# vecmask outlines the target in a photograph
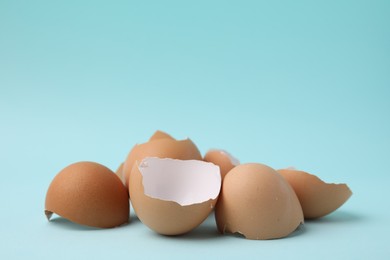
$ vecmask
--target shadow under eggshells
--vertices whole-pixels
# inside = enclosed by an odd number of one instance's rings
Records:
[[[304,233],[306,232],[306,230],[304,224],[300,224],[295,231],[294,231],[287,236],[278,238],[266,239],[257,239],[263,241],[276,240],[283,239],[287,239],[299,236]],[[244,234],[243,234],[239,232],[230,233],[226,232],[224,235],[224,236],[228,236],[238,238],[250,240],[257,241],[256,239],[247,239]]]
[[[202,225],[190,232],[181,236],[176,236],[179,237],[180,239],[189,240],[197,240],[210,239],[214,239],[220,237],[221,235],[215,226],[206,225]]]
[[[304,224],[300,224],[295,231],[294,231],[286,237],[283,237],[286,239],[293,238],[301,235],[306,232],[306,229]]]
[[[360,221],[367,220],[367,217],[363,215],[359,215],[355,213],[341,210],[332,213],[328,215],[321,218],[314,219],[310,219],[304,220],[308,223],[339,223],[356,222]]]
[[[51,218],[50,222],[56,226],[61,228],[69,230],[86,231],[102,230],[106,230],[106,228],[90,227],[91,226],[82,225],[75,223],[65,218],[58,216]],[[120,227],[128,225],[130,223],[125,223],[118,227]]]
[[[129,222],[134,223],[142,223],[138,217],[135,213],[131,212],[129,218]]]

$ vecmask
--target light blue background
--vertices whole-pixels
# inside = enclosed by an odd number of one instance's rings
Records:
[[[390,1],[86,1],[16,1],[0,0],[0,196],[0,259],[67,259],[84,257],[97,259],[158,258],[272,258],[291,257],[295,258],[382,259],[390,257],[388,242],[390,212],[389,208],[390,100]],[[177,138],[190,137],[203,153],[213,147],[226,149],[244,162],[262,162],[276,168],[292,166],[315,173],[326,181],[348,183],[355,195],[337,212],[316,222],[307,222],[304,228],[287,239],[267,241],[251,241],[231,236],[217,237],[213,217],[187,236],[173,238],[158,236],[132,217],[132,224],[117,229],[95,230],[78,226],[61,219],[48,224],[43,213],[44,201],[47,188],[55,174],[68,164],[83,160],[97,161],[115,170],[135,143],[145,141],[157,129],[163,129]]]

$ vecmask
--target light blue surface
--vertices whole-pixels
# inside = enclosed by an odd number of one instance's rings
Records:
[[[390,116],[390,1],[217,1],[88,1],[14,1],[0,0],[0,7],[0,206],[0,259],[71,259],[85,257],[89,259],[190,258],[208,258],[267,259],[271,258],[374,259],[389,259],[390,253],[387,240],[390,230],[389,190]],[[156,235],[133,217],[132,223],[124,227],[107,230],[93,230],[74,225],[62,219],[47,223],[43,211],[46,190],[55,174],[68,164],[84,159],[99,162],[115,170],[135,143],[145,141],[157,129],[165,130],[177,138],[191,137],[203,153],[213,147],[226,149],[244,162],[262,162],[276,168],[292,166],[315,173],[326,181],[348,183],[355,195],[337,212],[316,222],[307,222],[304,228],[287,239],[267,241],[251,241],[232,236],[217,236],[212,217],[193,232],[183,237],[171,238]]]

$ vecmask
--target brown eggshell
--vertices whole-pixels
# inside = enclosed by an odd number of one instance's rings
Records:
[[[215,215],[218,228],[221,233],[239,233],[243,235],[248,239],[270,239],[281,238],[287,236],[295,230],[303,221],[303,213],[297,197],[290,185],[286,182],[284,178],[273,169],[263,164],[250,163],[248,164],[242,164],[234,168],[226,175],[222,185],[222,188],[216,208]]]
[[[127,190],[121,181],[111,170],[104,166],[93,162],[80,162],[69,165],[57,174],[51,183],[46,194],[45,209],[46,216],[50,219],[53,212],[73,222],[83,225],[94,227],[109,228],[119,226],[129,221],[129,203]]]
[[[202,157],[198,149],[194,143],[190,139],[180,140],[174,140],[165,138],[163,139],[158,139],[141,144],[135,145],[128,155],[124,165],[123,172],[127,186],[129,181],[129,177],[135,161],[139,162],[146,157],[150,157],[169,158],[185,160],[202,160]]]
[[[211,163],[209,167],[215,167],[217,172],[213,175],[209,172],[205,172],[211,177],[216,178],[219,183],[217,189],[217,194],[215,198],[211,198],[198,203],[186,205],[182,205],[178,202],[154,197],[145,194],[145,190],[144,185],[146,180],[141,173],[140,169],[145,165],[152,164],[148,161],[157,159],[164,161],[179,161],[179,160],[152,158],[145,158],[141,163],[141,167],[137,162],[134,166],[130,176],[129,189],[130,195],[132,199],[132,205],[139,219],[151,229],[160,234],[165,235],[178,235],[186,233],[194,229],[205,220],[213,209],[216,203],[220,189],[221,183],[219,168]],[[177,190],[186,178],[187,172],[179,172],[183,178],[172,179],[168,176],[164,177],[165,181],[157,183],[159,188],[169,185],[168,193],[173,190]],[[186,193],[184,196],[180,196],[180,199],[185,199],[193,195],[189,189],[184,188],[180,190]],[[160,166],[161,172],[155,172],[158,174],[167,175],[170,171],[164,170],[165,166]],[[190,162],[206,163],[202,161],[180,161],[184,163],[192,163]],[[196,191],[203,192],[203,186]]]
[[[159,139],[168,139],[175,140],[172,136],[162,131],[158,130],[150,137],[149,141],[151,141]]]
[[[222,180],[228,172],[236,166],[239,165],[239,161],[231,155],[225,151],[223,150],[222,150],[213,149],[208,151],[204,157],[204,161],[211,162],[220,167],[221,174]]]
[[[331,213],[337,209],[347,201],[352,194],[352,192],[346,184],[329,184],[324,182],[316,176],[303,171],[288,169],[277,170],[291,185],[297,195],[303,209],[304,217],[308,219],[319,218]]]
[[[124,185],[125,183],[125,179],[123,175],[123,169],[124,163],[121,163],[119,167],[117,169],[115,173],[119,178],[122,182]]]

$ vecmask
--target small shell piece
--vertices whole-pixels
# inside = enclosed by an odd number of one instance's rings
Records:
[[[129,221],[129,206],[128,193],[125,187],[118,177],[108,168],[100,164],[92,162],[80,162],[69,165],[57,174],[51,183],[46,194],[45,209],[46,216],[49,220],[53,212],[73,222],[83,225],[102,228],[109,228],[119,226]]]
[[[136,163],[130,176],[129,189],[133,207],[139,219],[146,225],[157,233],[165,235],[178,235],[186,233],[195,228],[204,221],[213,209],[217,201],[221,186],[221,178],[218,165],[197,160],[180,160],[165,158],[148,157],[142,160],[140,164]]]
[[[301,171],[289,168],[290,169],[282,169],[278,171],[291,185],[297,195],[302,207],[305,219],[309,219],[320,218],[336,210],[348,200],[352,194],[352,192],[346,184],[327,184],[316,176],[303,171]]]
[[[212,149],[208,151],[204,157],[204,161],[210,162],[215,164],[219,166],[221,171],[221,174],[222,180],[228,172],[236,166],[240,164],[239,160],[232,156],[231,154],[224,150]]]
[[[222,233],[239,233],[243,235],[248,239],[270,239],[281,238],[287,236],[295,230],[303,221],[303,213],[297,197],[293,190],[283,177],[273,169],[265,165],[256,163],[250,163],[237,166],[227,173],[223,182],[220,196],[216,208],[215,214],[218,230]]]
[[[158,130],[150,137],[149,141],[151,141],[161,139],[168,139],[175,140],[172,136],[162,131]]]

